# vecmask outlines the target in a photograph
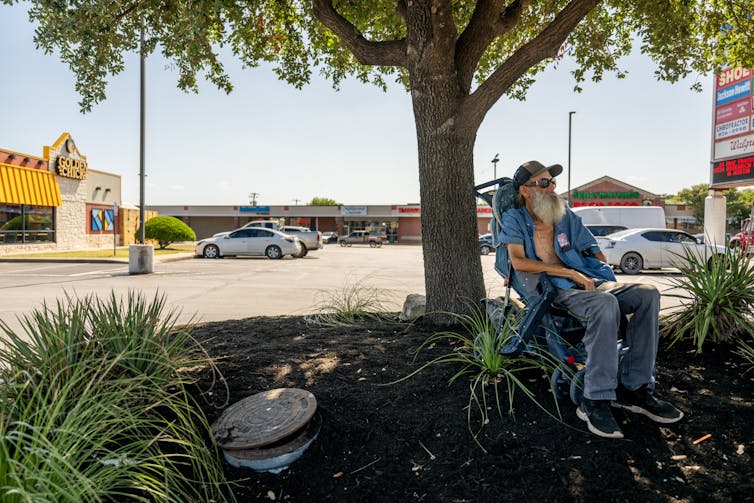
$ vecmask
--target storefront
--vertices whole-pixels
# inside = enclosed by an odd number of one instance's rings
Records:
[[[385,235],[391,242],[420,244],[422,239],[421,224],[421,206],[417,204],[400,205],[363,205],[303,206],[297,205],[275,206],[148,206],[150,210],[160,214],[173,216],[181,219],[195,231],[198,239],[209,237],[216,233],[238,228],[250,221],[264,219],[283,219],[285,225],[298,225],[325,232],[337,232],[340,236],[359,229]],[[677,205],[666,205],[662,197],[608,176],[604,176],[570,191],[572,207],[585,206],[661,206],[667,210],[668,225],[682,227],[690,215],[689,211]],[[491,208],[480,201],[476,211],[478,233],[483,234],[490,232]],[[562,192],[561,197],[566,198],[567,194]]]
[[[659,206],[664,207],[665,203],[662,197],[608,176],[604,176],[571,190],[570,197],[571,207],[594,206]],[[561,193],[562,198],[568,198],[568,193]]]
[[[173,216],[180,219],[194,230],[199,240],[208,237],[216,233],[236,229],[253,220],[282,219],[285,225],[293,225],[304,226],[324,232],[336,232],[340,235],[345,235],[352,231],[363,230],[386,236],[390,242],[421,244],[421,206],[410,205],[351,205],[329,206],[176,206],[151,205],[148,209],[162,215]],[[491,208],[487,206],[478,206],[477,211],[478,230],[481,234],[489,232],[489,225],[491,218]]]
[[[121,176],[90,169],[85,156],[79,150],[70,134],[64,132],[52,145],[43,147],[43,157],[21,153],[0,148],[0,255],[38,251],[67,250],[112,247],[118,231],[117,216],[117,204],[121,198]]]

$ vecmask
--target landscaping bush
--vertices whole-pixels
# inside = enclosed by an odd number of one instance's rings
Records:
[[[707,340],[717,343],[732,342],[740,336],[751,338],[754,333],[751,316],[754,308],[754,267],[742,252],[728,249],[725,254],[712,257],[700,257],[688,249],[680,258],[678,266],[681,272],[680,276],[671,278],[671,286],[682,291],[679,293],[671,293],[665,295],[681,299],[681,307],[663,317],[661,335],[671,338],[671,344],[683,339],[689,339],[695,346],[698,353],[702,352],[703,346]]]
[[[191,228],[179,219],[171,216],[157,216],[146,221],[145,226],[145,238],[152,240],[157,241],[160,249],[164,249],[172,243],[184,241],[192,241],[196,240],[196,234]],[[137,240],[139,239],[139,230],[137,230],[135,235]]]
[[[77,299],[68,297],[54,307],[45,306],[20,320],[25,334],[18,334],[0,320],[5,343],[0,349],[2,380],[0,391],[0,500],[4,502],[41,501],[79,502],[128,501],[224,501],[234,499],[225,486],[222,464],[216,449],[207,445],[210,428],[200,408],[185,389],[193,382],[184,370],[213,364],[207,357],[199,360],[190,355],[202,353],[185,328],[175,328],[176,313],[164,311],[165,299],[157,294],[151,302],[134,293],[120,301],[114,294],[104,301],[93,296]]]
[[[438,364],[452,364],[462,366],[449,379],[449,385],[463,377],[467,378],[469,394],[466,410],[468,427],[473,439],[482,450],[487,451],[479,440],[479,435],[490,420],[490,411],[494,409],[501,418],[503,414],[502,402],[506,402],[508,415],[514,415],[514,396],[520,392],[550,416],[556,417],[539,402],[522,378],[522,374],[531,376],[532,372],[551,376],[558,363],[547,351],[531,346],[524,354],[517,356],[508,356],[501,353],[502,348],[509,342],[510,338],[518,335],[516,330],[525,312],[514,309],[501,315],[501,325],[497,329],[489,316],[476,306],[470,306],[468,314],[447,314],[458,322],[460,330],[450,330],[432,334],[417,350],[416,355],[423,349],[447,345],[448,350],[424,364],[408,375],[390,384],[396,384],[414,376],[430,366]]]

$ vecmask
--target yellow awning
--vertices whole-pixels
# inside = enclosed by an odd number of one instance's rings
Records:
[[[59,186],[53,173],[45,171],[0,163],[0,203],[22,204],[44,206],[61,206],[62,204]]]

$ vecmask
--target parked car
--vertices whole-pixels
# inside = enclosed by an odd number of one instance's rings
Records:
[[[281,225],[280,221],[276,220],[257,220],[248,222],[239,228],[259,227],[275,230],[281,230]],[[213,234],[213,237],[229,235],[228,234],[233,231],[225,231]]]
[[[208,258],[218,258],[230,256],[249,255],[266,256],[270,259],[279,259],[286,255],[297,256],[302,252],[301,244],[298,238],[275,230],[255,227],[237,229],[226,234],[204,239],[198,242],[195,248],[195,252],[197,256]]]
[[[302,251],[299,257],[303,257],[307,255],[309,251],[315,251],[323,247],[322,240],[322,233],[318,231],[310,229],[306,227],[294,226],[285,226],[280,230],[284,233],[298,237],[301,244]]]
[[[371,247],[381,247],[386,240],[386,236],[378,234],[372,234],[368,231],[362,230],[350,232],[347,236],[339,237],[338,242],[342,247],[351,246],[354,244],[367,244]]]
[[[495,247],[492,241],[492,234],[488,233],[489,234],[479,235],[479,243],[480,251],[481,255],[487,255],[492,252],[495,251]]]
[[[613,225],[585,225],[595,237],[600,237],[615,233],[627,229],[627,226]]]
[[[746,218],[742,224],[741,231],[731,238],[729,241],[731,248],[740,248],[748,254],[754,253],[754,218]]]
[[[323,234],[322,232],[322,237],[323,243],[329,244],[332,243],[337,243],[338,241],[338,236],[337,232],[324,232]]]
[[[597,239],[609,265],[619,268],[624,274],[638,274],[644,269],[656,269],[666,267],[675,267],[681,262],[686,250],[690,250],[699,258],[708,262],[717,254],[725,255],[726,247],[721,245],[706,245],[701,243],[693,236],[680,230],[660,228],[640,228],[625,230]]]
[[[698,234],[694,234],[694,236],[700,243],[704,243],[706,242],[705,235],[704,233],[700,233]],[[731,241],[732,235],[729,233],[725,233],[724,243],[728,243]]]

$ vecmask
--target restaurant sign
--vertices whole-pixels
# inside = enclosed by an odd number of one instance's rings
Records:
[[[574,190],[572,193],[572,199],[580,199],[584,200],[591,199],[640,199],[641,196],[639,192],[635,191],[602,191],[598,192],[580,191]]]
[[[70,155],[80,155],[75,144],[71,138],[66,138],[64,145],[69,155],[68,156],[61,155],[57,157],[56,164],[56,171],[59,176],[81,180],[85,179],[88,171],[88,163],[84,160],[70,157]]]

